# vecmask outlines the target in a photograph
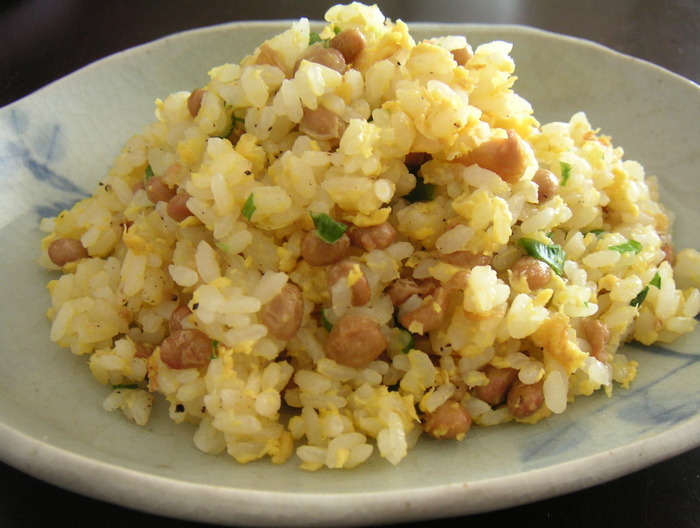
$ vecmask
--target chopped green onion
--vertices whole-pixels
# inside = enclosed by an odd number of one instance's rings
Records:
[[[115,390],[123,389],[134,390],[139,388],[139,384],[119,384],[115,385],[112,385],[112,389]]]
[[[325,314],[325,310],[321,309],[321,322],[324,328],[329,332],[333,329],[333,325],[327,318]]]
[[[415,348],[415,341],[413,336],[409,331],[405,330],[401,333],[408,336],[408,341],[406,345],[401,349],[402,354],[406,354],[409,352],[414,348]]]
[[[639,293],[637,296],[630,301],[630,306],[637,307],[641,305],[645,299],[647,295],[649,290],[649,286],[645,286]]]
[[[149,165],[148,165],[145,170],[145,180],[146,184],[153,176],[154,178],[154,173],[151,166]]]
[[[411,203],[429,201],[434,200],[436,185],[429,183],[425,183],[421,176],[416,176],[416,185],[404,198]]]
[[[245,218],[250,221],[252,216],[256,209],[254,202],[254,195],[252,192],[248,197],[242,209],[242,213]]]
[[[226,253],[229,253],[230,251],[230,247],[228,244],[221,242],[217,242],[216,245],[217,247]]]
[[[235,128],[235,124],[233,124],[228,130],[215,137],[217,137],[221,139],[226,139],[230,137],[233,132]]]
[[[229,138],[234,132],[236,128],[236,124],[239,123],[244,124],[246,119],[232,115],[232,122],[230,128],[216,137],[223,139]]]
[[[329,47],[330,42],[332,38],[327,38],[325,39],[321,38],[320,34],[315,32],[309,32],[309,47],[317,43],[322,43],[324,47]],[[337,35],[342,31],[339,27],[334,27],[333,30],[334,34]]]
[[[314,32],[310,32],[309,37],[309,46],[310,46],[318,42],[324,42],[324,38],[323,40],[318,33]]]
[[[654,276],[649,283],[649,285],[651,285],[657,288],[658,289],[660,289],[661,285],[661,278],[658,272],[659,271],[657,271]]]
[[[326,242],[332,244],[342,237],[347,229],[347,225],[336,221],[326,213],[321,213],[317,214],[309,212],[314,224],[317,236]]]
[[[569,163],[563,162],[560,161],[561,177],[561,185],[564,186],[566,185],[569,178],[571,174],[572,167]]]
[[[403,338],[402,341],[406,343],[404,345],[401,349],[401,353],[406,354],[415,347],[415,342],[413,334],[402,325],[399,320],[397,315],[395,313],[394,320],[395,327],[399,330],[399,335]]]
[[[621,244],[609,246],[608,249],[623,253],[631,252],[637,254],[642,251],[642,244],[632,239],[631,239],[626,242]]]
[[[589,233],[591,233],[595,234],[597,238],[600,238],[606,231],[602,229],[593,229],[595,230],[590,230]]]
[[[521,238],[518,242],[526,251],[529,255],[548,264],[555,273],[560,276],[563,274],[563,268],[566,256],[561,246],[554,244],[545,244],[530,238]]]
[[[218,340],[213,340],[212,338],[211,342],[212,350],[210,359],[215,359],[218,357],[217,352],[218,347],[220,343]]]
[[[648,285],[643,288],[635,298],[630,301],[630,306],[637,307],[641,305],[645,299],[649,291],[649,286],[655,286],[658,290],[661,286],[661,277],[657,271],[654,276],[651,280]]]

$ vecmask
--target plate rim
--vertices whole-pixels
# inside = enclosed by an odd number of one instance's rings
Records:
[[[517,473],[512,475],[424,487],[386,491],[314,493],[291,491],[277,491],[236,488],[169,478],[94,459],[35,439],[0,422],[0,459],[14,468],[41,480],[79,494],[127,508],[171,518],[228,525],[235,519],[236,525],[265,526],[274,518],[278,526],[327,526],[330,521],[335,526],[365,526],[387,518],[394,522],[416,521],[482,513],[508,508],[573,492],[606,482],[676,456],[700,444],[700,417],[696,417],[649,438],[641,438],[631,443],[583,457]],[[87,473],[109,477],[102,480],[107,486],[97,487],[76,477]],[[158,490],[167,485],[169,493],[168,500],[153,503],[153,493],[143,493],[143,489]],[[286,514],[280,518],[259,508],[269,502],[285,510]],[[199,509],[201,496],[206,496],[207,505],[217,504],[217,508]],[[522,490],[524,485],[528,490],[526,494],[512,495],[513,490]],[[346,513],[350,511],[362,517],[349,520]],[[597,467],[596,473],[586,472],[591,467]],[[489,497],[487,504],[480,501],[481,497]],[[690,444],[682,439],[695,438]],[[317,509],[312,514],[311,505]]]

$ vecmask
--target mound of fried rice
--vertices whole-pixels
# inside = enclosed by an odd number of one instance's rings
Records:
[[[539,124],[529,103],[515,93],[510,43],[496,41],[473,48],[459,35],[414,42],[404,22],[387,20],[377,7],[355,3],[330,8],[323,31],[313,33],[306,18],[264,43],[239,63],[212,68],[207,86],[156,100],[156,121],[129,140],[92,196],[53,218],[44,219],[41,265],[62,273],[48,284],[52,341],[88,358],[95,379],[112,388],[103,405],[140,425],[146,424],[158,394],[166,401],[173,421],[195,424],[194,444],[207,454],[227,453],[242,463],[266,457],[279,464],[294,456],[302,469],[353,468],[377,453],[393,465],[402,460],[424,431],[436,438],[468,438],[468,426],[489,426],[514,421],[533,423],[564,411],[575,397],[630,386],[638,365],[618,350],[626,341],[669,342],[693,329],[700,306],[697,251],[672,249],[670,215],[658,201],[657,182],[578,113],[570,121]],[[319,216],[351,240],[339,257],[349,266],[339,280],[328,280],[337,261],[319,263],[303,253],[308,233],[321,238]],[[173,334],[205,336],[211,352],[192,361],[167,344]],[[515,382],[534,391],[531,410],[520,412],[504,399]],[[373,324],[371,333],[331,335],[354,315]],[[53,243],[70,241],[77,256],[51,256]],[[497,374],[510,373],[499,400],[489,401]],[[287,290],[298,292],[295,312],[279,301]],[[333,253],[337,240],[323,241],[321,254]],[[372,238],[372,226],[381,226],[386,237]],[[358,280],[364,288],[357,303],[353,296]],[[359,340],[358,353],[342,347]],[[526,265],[540,274],[531,283]],[[292,319],[292,331],[278,331]]]

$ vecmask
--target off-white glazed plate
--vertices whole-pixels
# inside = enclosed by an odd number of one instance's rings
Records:
[[[192,445],[192,427],[169,422],[164,403],[154,409],[155,418],[145,429],[134,426],[117,413],[104,412],[100,405],[108,390],[92,379],[83,359],[51,344],[45,312],[49,303],[45,285],[52,275],[35,265],[40,237],[37,227],[41,215],[53,214],[94,188],[125,140],[153,119],[153,100],[176,90],[190,90],[206,82],[209,66],[238,61],[261,41],[288,27],[288,23],[251,23],[220,26],[176,35],[105,59],[0,110],[0,244],[0,297],[3,301],[3,316],[0,320],[0,459],[30,474],[79,493],[156,514],[222,524],[334,526],[386,523],[488,511],[528,502],[600,483],[688,450],[700,444],[700,336],[697,332],[666,348],[631,346],[627,352],[640,362],[640,373],[631,390],[616,389],[613,399],[602,395],[578,399],[566,413],[532,426],[513,425],[473,429],[464,443],[422,441],[397,468],[380,458],[357,470],[304,472],[291,460],[281,468],[264,461],[240,466],[227,457],[204,456]],[[588,42],[521,27],[460,25],[413,25],[415,37],[465,33],[473,45],[497,39],[513,42],[518,79],[515,89],[531,102],[540,121],[567,120],[576,110],[586,110],[590,120],[662,181],[662,200],[677,213],[676,241],[679,246],[700,246],[696,228],[700,223],[695,177],[700,159],[696,132],[700,117],[700,89],[694,84],[657,67]]]

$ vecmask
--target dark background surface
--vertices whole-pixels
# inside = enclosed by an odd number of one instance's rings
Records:
[[[201,1],[179,0],[106,1],[98,0],[0,0],[0,107],[10,103],[83,66],[108,55],[178,31],[239,20],[322,18],[325,10],[336,2],[304,0],[215,0]],[[604,0],[584,1],[562,0],[379,0],[378,4],[386,16],[406,21],[499,23],[520,24],[592,40],[664,67],[695,82],[700,82],[700,0]],[[700,527],[700,448],[602,485],[531,504],[490,513],[439,521],[441,526],[582,527],[611,526],[658,527]],[[195,527],[199,524],[157,517],[86,498],[42,482],[0,463],[0,527],[6,528],[62,525],[114,527]],[[435,521],[410,524],[416,528],[438,525]]]

